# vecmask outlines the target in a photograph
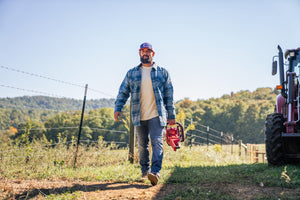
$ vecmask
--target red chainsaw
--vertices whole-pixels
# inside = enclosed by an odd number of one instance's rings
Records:
[[[180,148],[180,142],[183,142],[184,140],[184,135],[183,126],[178,122],[175,123],[177,124],[171,125],[167,124],[166,131],[166,141],[168,145],[172,147],[174,151],[175,151]]]

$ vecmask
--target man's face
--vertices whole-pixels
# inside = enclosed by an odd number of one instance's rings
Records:
[[[146,48],[142,49],[139,51],[139,53],[141,62],[146,64],[147,63],[151,63],[152,61],[152,59],[155,53],[150,49]]]

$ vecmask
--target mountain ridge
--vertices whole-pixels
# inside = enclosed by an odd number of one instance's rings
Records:
[[[71,110],[73,111],[82,109],[83,101],[84,100],[71,99],[65,98],[61,98],[45,96],[22,96],[20,97],[12,97],[0,98],[0,108],[8,109],[12,109],[14,108],[26,110],[34,109],[49,110],[53,110],[66,111]],[[98,99],[86,100],[86,102],[85,109],[89,110],[96,109],[104,107],[108,107],[113,108],[114,106],[115,99],[111,98],[109,99],[101,98],[103,99]]]

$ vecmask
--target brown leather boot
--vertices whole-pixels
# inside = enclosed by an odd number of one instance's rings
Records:
[[[148,178],[152,185],[153,186],[157,185],[159,178],[160,177],[156,174],[150,173],[148,174]]]

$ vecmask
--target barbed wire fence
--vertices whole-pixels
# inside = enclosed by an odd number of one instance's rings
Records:
[[[223,144],[230,145],[231,145],[231,153],[233,153],[233,145],[240,143],[233,136],[233,134],[228,133],[224,134],[224,133],[225,132],[214,129],[209,126],[201,124],[198,122],[193,121],[193,119],[184,119],[190,124],[195,126],[186,133],[186,135],[189,136],[189,143],[192,145],[206,145],[208,150],[208,146],[217,144],[222,146]]]
[[[74,111],[81,115],[81,122],[79,127],[74,126],[70,127],[54,127],[32,128],[29,129],[25,128],[20,128],[16,130],[19,132],[23,132],[27,131],[31,132],[40,131],[44,132],[47,131],[55,131],[57,136],[59,132],[63,133],[70,130],[76,133],[76,128],[78,131],[78,139],[73,138],[72,140],[65,141],[64,144],[70,144],[75,142],[76,144],[75,160],[74,165],[75,167],[77,156],[78,148],[81,143],[85,143],[88,145],[99,142],[98,140],[86,139],[85,138],[81,139],[80,136],[81,130],[91,130],[97,133],[96,135],[101,136],[103,132],[110,133],[120,133],[127,134],[127,131],[108,129],[97,127],[83,125],[84,111],[85,105],[82,106],[82,111]],[[46,76],[35,73],[25,71],[10,67],[0,66],[1,69],[10,71],[24,75],[42,79],[46,79],[48,81],[57,82],[57,83],[76,87],[81,89],[85,87],[85,93],[83,103],[85,103],[85,99],[87,94],[87,85],[85,86],[75,83]],[[6,84],[0,84],[0,87],[11,89],[13,90],[52,97],[69,99],[72,97],[67,97],[64,95],[59,95],[54,92],[50,92],[42,91],[34,89],[29,89],[18,86],[14,86]],[[19,110],[38,109],[38,107],[27,105],[15,105],[7,103],[0,102],[0,106]],[[105,144],[116,144],[127,147],[129,143],[121,141],[104,141]],[[111,98],[114,96],[97,89],[89,88],[88,92],[89,91],[96,92]],[[52,111],[56,113],[61,113],[70,112],[70,111],[47,108],[42,108],[43,110]],[[97,115],[90,115],[90,117],[106,119],[107,120],[115,120],[112,118],[104,117]],[[53,147],[63,143],[54,142],[46,145]],[[40,146],[36,146],[36,148],[41,148],[46,146],[41,144]],[[33,134],[27,139],[33,140]],[[0,130],[0,132],[5,132],[8,128],[4,130]],[[2,158],[4,152],[0,152],[2,154]],[[30,99],[35,100],[35,97]]]
[[[20,128],[17,130],[21,132],[32,131],[51,131],[55,130],[57,133],[61,130],[63,134],[66,130],[74,130],[78,129],[78,135],[77,139],[74,138],[71,140],[64,141],[59,143],[55,142],[49,144],[37,146],[34,148],[53,147],[62,144],[76,144],[77,149],[76,149],[74,161],[74,168],[76,165],[76,163],[78,148],[82,142],[88,145],[98,143],[100,142],[97,140],[81,139],[80,134],[82,130],[91,130],[97,132],[99,136],[104,135],[100,132],[106,132],[121,133],[129,136],[129,130],[119,130],[107,129],[99,127],[95,127],[86,125],[83,125],[84,115],[91,117],[114,121],[113,117],[102,116],[98,115],[89,114],[84,112],[85,106],[86,96],[89,91],[97,92],[97,93],[111,97],[113,97],[113,95],[108,94],[99,90],[91,88],[67,81],[61,80],[47,76],[42,75],[35,73],[28,72],[10,67],[0,66],[1,69],[7,70],[22,74],[47,80],[52,81],[70,86],[73,86],[78,88],[85,89],[84,98],[82,102],[82,111],[77,111],[81,116],[81,123],[77,126],[55,127],[31,128],[30,129],[24,128]],[[191,123],[197,125],[198,128],[193,129],[186,132],[187,137],[191,145],[207,145],[207,147],[212,144],[233,144],[235,141],[232,134],[230,139],[221,132],[210,127],[188,119],[185,120]],[[70,98],[63,95],[56,94],[51,92],[41,91],[33,89],[28,89],[17,86],[13,86],[5,84],[0,84],[0,87],[8,88],[14,90],[19,91],[23,91],[35,94],[45,95],[47,96],[59,98]],[[7,104],[0,102],[0,106],[4,106],[18,109],[22,110],[27,108],[34,109],[39,109],[30,105],[26,106],[22,105],[23,106]],[[128,143],[123,141],[103,141],[107,144],[118,144],[124,147],[128,148]],[[65,110],[59,110],[55,109],[43,108],[43,110],[47,110],[52,111],[57,113],[68,112]],[[7,153],[11,153],[11,151],[0,151],[0,155],[3,157]],[[0,130],[0,132],[4,132],[8,130]],[[32,135],[29,139],[33,139]]]

